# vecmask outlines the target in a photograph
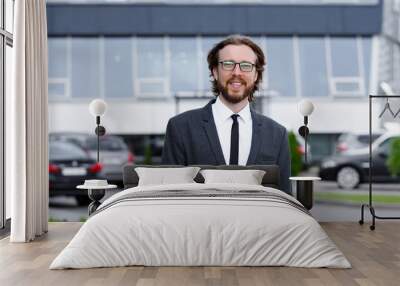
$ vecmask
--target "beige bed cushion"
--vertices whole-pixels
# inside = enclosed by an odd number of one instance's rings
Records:
[[[194,179],[201,168],[197,167],[191,167],[169,168],[154,168],[138,167],[134,169],[137,172],[139,179],[138,185],[141,186],[151,185],[174,184],[195,183]]]
[[[204,177],[205,183],[235,183],[240,184],[257,185],[261,185],[264,176],[266,172],[261,170],[223,170],[208,169],[200,171],[200,174]]]

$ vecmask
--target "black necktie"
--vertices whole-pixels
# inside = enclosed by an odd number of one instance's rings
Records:
[[[233,121],[231,132],[231,143],[230,156],[230,160],[229,164],[232,165],[238,165],[239,142],[239,129],[237,117],[238,119],[239,115],[235,114],[234,113],[231,117]]]

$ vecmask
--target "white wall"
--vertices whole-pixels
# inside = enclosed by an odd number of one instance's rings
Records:
[[[346,102],[336,102],[317,100],[312,100],[315,108],[314,111],[309,118],[309,127],[311,133],[331,133],[354,132],[361,132],[368,133],[369,129],[369,109],[368,100],[363,99],[358,102],[354,101]],[[288,129],[297,130],[303,123],[303,119],[298,110],[297,103],[279,102],[281,103],[272,103],[270,108],[271,112],[271,117],[282,124]],[[373,130],[378,130],[380,122],[377,118],[380,112],[380,106],[378,102],[373,105],[373,120],[372,122]]]
[[[107,133],[130,134],[145,134],[164,133],[169,118],[175,115],[175,105],[174,101],[156,102],[149,101],[132,103],[120,102],[108,102],[108,109],[102,120],[102,124],[106,127]],[[349,131],[368,133],[368,99],[362,98],[349,101],[344,100],[338,101],[313,99],[315,107],[314,113],[309,117],[309,126],[312,133],[339,133]],[[95,127],[95,120],[88,111],[88,103],[49,103],[49,128],[50,132],[70,131],[81,132],[93,132]],[[297,130],[303,124],[303,119],[297,110],[297,101],[272,101],[263,107],[266,114],[289,129]],[[183,101],[179,106],[179,113],[187,110],[204,106],[208,100]],[[380,111],[380,103],[375,103],[373,109],[374,113],[373,130],[377,129],[379,125],[378,115]]]
[[[164,133],[169,118],[174,115],[174,103],[156,103],[150,101],[142,103],[108,102],[108,107],[106,113],[101,119],[101,123],[106,129],[109,134],[115,133],[124,134],[141,134]],[[49,108],[49,132],[62,132],[66,131],[77,132],[93,132],[96,126],[94,117],[89,112],[88,107],[89,103],[50,103]]]

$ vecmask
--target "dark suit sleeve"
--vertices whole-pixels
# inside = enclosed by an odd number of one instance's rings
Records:
[[[163,149],[162,160],[162,164],[177,165],[186,165],[186,161],[184,149],[182,140],[175,122],[171,118],[167,125],[165,140]]]
[[[289,178],[291,174],[291,162],[290,151],[288,141],[288,135],[286,129],[282,137],[282,142],[280,150],[278,157],[278,162],[280,169],[280,181],[281,189],[285,192],[289,194],[292,194],[291,182],[290,182]]]

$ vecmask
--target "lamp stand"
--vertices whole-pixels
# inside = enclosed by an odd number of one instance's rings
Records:
[[[97,126],[95,130],[95,134],[97,135],[97,163],[101,162],[100,161],[99,157],[100,141],[100,136],[101,136],[105,135],[106,131],[106,129],[102,126],[100,124],[100,116],[96,116],[96,124]]]
[[[307,154],[307,139],[309,132],[309,130],[307,126],[308,124],[308,116],[304,116],[304,125],[300,127],[298,131],[300,135],[304,138],[305,142],[305,150],[304,157],[305,161],[304,161],[306,166],[308,165]]]
[[[97,163],[99,163],[99,145],[100,143],[99,140],[100,142],[99,138],[100,138],[98,130],[100,125],[100,116],[96,116],[96,122],[97,126],[95,132],[97,136]]]

